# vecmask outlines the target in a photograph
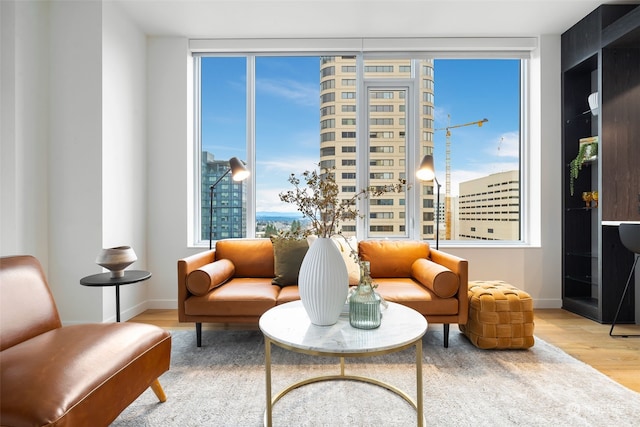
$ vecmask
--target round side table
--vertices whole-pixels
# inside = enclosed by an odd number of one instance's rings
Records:
[[[84,277],[80,280],[80,284],[85,286],[96,287],[115,286],[116,292],[116,321],[120,323],[120,286],[130,284],[141,282],[149,279],[153,275],[149,272],[140,270],[125,270],[123,276],[118,278],[112,278],[110,272],[96,274]]]

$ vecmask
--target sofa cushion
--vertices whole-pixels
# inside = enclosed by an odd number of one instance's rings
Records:
[[[201,267],[193,271],[188,275],[186,285],[188,290],[194,295],[200,296],[204,295],[212,289],[225,283],[228,279],[232,277],[235,271],[234,265],[230,260],[222,259]]]
[[[457,298],[441,298],[435,295],[435,293],[412,278],[383,278],[374,280],[378,286],[376,290],[386,301],[398,303],[411,308],[426,316],[444,316],[457,315],[459,311],[459,302]]]
[[[245,318],[250,317],[257,318],[276,305],[276,301],[281,288],[271,283],[272,278],[240,278],[234,277],[226,284],[215,289],[203,296],[193,296],[187,299],[184,304],[186,314],[191,315],[231,317]]]
[[[269,238],[244,239],[230,238],[217,241],[215,248],[215,259],[227,259],[234,263],[235,269],[234,277],[263,278],[274,278],[274,261],[272,244]]]
[[[359,242],[359,255],[362,260],[370,262],[370,272],[372,278],[408,278],[412,277],[412,266],[416,259],[429,257],[430,250],[427,242],[419,241],[366,240]]]
[[[426,259],[417,259],[412,266],[412,276],[425,286],[433,291],[439,298],[449,298],[453,296],[458,292],[459,286],[459,279],[457,275],[447,268]]]
[[[283,238],[272,236],[271,239],[273,246],[274,268],[275,277],[273,278],[272,283],[282,287],[286,286],[297,285],[300,267],[309,247],[307,241],[303,239],[297,239]]]
[[[354,286],[358,284],[360,279],[360,270],[359,265],[356,259],[358,256],[358,242],[356,236],[347,237],[340,235],[335,235],[330,237],[338,249],[344,261],[347,268],[349,283],[350,286]],[[318,238],[316,235],[311,235],[306,238],[310,245]]]

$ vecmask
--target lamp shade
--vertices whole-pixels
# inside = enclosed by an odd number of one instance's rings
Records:
[[[420,180],[425,181],[430,181],[434,180],[435,176],[434,160],[432,155],[425,155],[423,158],[416,175]]]
[[[232,157],[229,161],[233,181],[241,181],[247,178],[250,174],[249,170],[245,166],[241,160],[236,157]]]

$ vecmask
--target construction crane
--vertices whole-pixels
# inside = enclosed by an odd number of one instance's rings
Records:
[[[488,122],[487,118],[477,121],[461,124],[451,125],[451,118],[448,114],[448,126],[444,128],[434,129],[436,131],[446,130],[446,168],[445,191],[445,236],[445,240],[451,240],[451,139],[450,141],[451,133],[451,129],[475,125],[481,128],[484,123]],[[439,211],[435,214],[439,215]]]

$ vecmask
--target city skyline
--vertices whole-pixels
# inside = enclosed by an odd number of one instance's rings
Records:
[[[451,139],[451,195],[458,195],[458,183],[491,174],[519,168],[519,136],[520,102],[518,60],[434,60],[434,92],[435,96],[434,129],[488,118],[488,122],[480,129],[475,126],[453,129]],[[253,168],[257,185],[257,212],[295,212],[295,207],[279,202],[278,193],[289,186],[287,179],[291,173],[299,174],[305,170],[316,168],[319,161],[320,108],[319,93],[319,57],[258,57],[256,61],[256,164]],[[244,57],[224,59],[226,67],[209,67],[206,60],[202,63],[202,150],[212,152],[217,160],[225,160],[233,156],[246,157],[245,100],[246,75]],[[445,184],[445,132],[436,130],[434,134],[436,169],[438,180]],[[213,102],[216,96],[235,101],[227,103]],[[209,86],[210,82],[218,82],[216,86]]]

